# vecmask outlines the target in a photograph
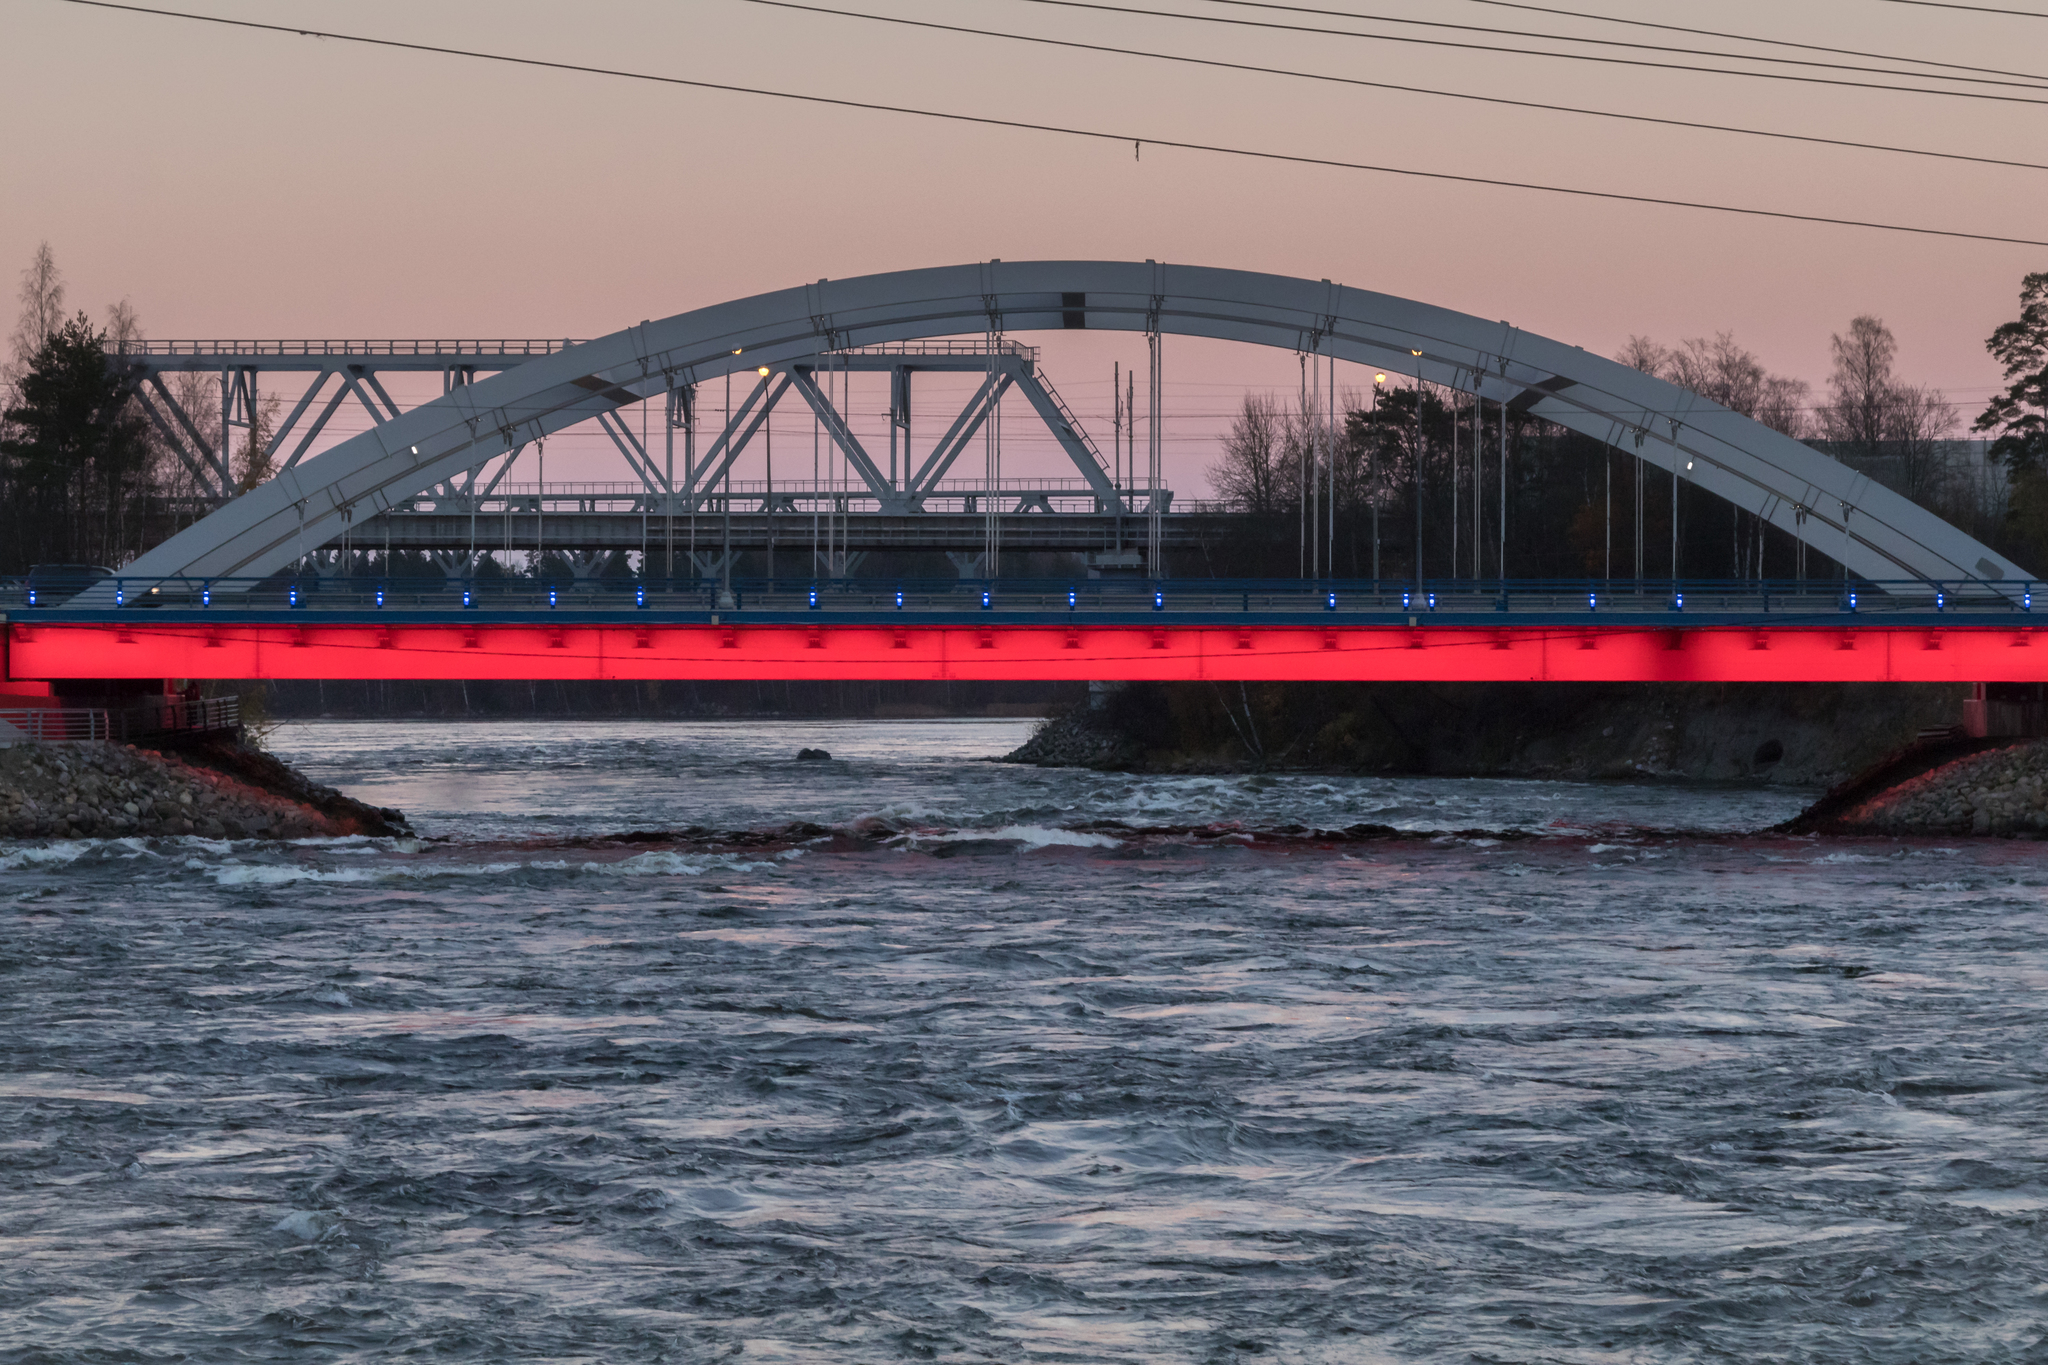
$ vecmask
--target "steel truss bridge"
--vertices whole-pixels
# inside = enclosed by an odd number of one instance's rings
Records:
[[[221,503],[208,515],[54,612],[27,607],[8,626],[9,669],[14,677],[1219,678],[1513,678],[2047,681],[2026,573],[1952,525],[1821,453],[1656,377],[1502,323],[1330,282],[1146,262],[982,263],[828,281],[698,309],[582,343],[159,343],[119,355],[147,409]],[[1158,575],[1169,520],[1206,514],[1173,508],[1158,471],[1159,374],[1168,336],[1230,339],[1409,375],[1590,436],[1732,503],[1844,566],[1845,584],[1767,586],[1415,585],[1400,605],[1387,584],[1221,586],[1168,581],[1045,585],[865,585],[851,580],[854,520],[873,518],[875,545],[911,521],[942,540],[948,517],[983,523],[986,545],[1016,524],[1105,523],[1120,546],[1126,519],[1145,522],[1145,552],[1122,563]],[[762,540],[810,513],[840,521],[819,580],[729,585],[730,559],[635,584],[626,598],[556,585],[437,584],[432,602],[386,586],[292,574],[320,547],[450,535],[461,520],[475,547],[552,543],[548,518],[587,517],[592,546],[675,516],[698,535],[754,518]],[[1149,343],[1149,460],[1141,478],[1103,458],[1011,333],[1065,329],[1141,332]],[[280,471],[246,492],[233,492],[227,435],[206,449],[161,376],[180,367],[222,374],[222,432],[255,420],[258,372],[295,368],[316,376],[282,425]],[[638,478],[625,506],[564,508],[550,492],[506,482],[516,452],[586,421],[605,429]],[[946,477],[1011,388],[1021,392],[1073,461],[1077,482],[1034,490]],[[732,487],[732,465],[776,404],[793,395],[811,409],[852,473],[843,488]],[[972,399],[918,458],[909,442],[911,375],[944,367],[983,375]],[[860,369],[892,374],[890,449],[870,451],[852,435],[834,393]],[[401,412],[377,377],[388,369],[440,370],[440,396]],[[702,385],[751,375],[741,402],[700,450]],[[351,399],[372,412],[370,429],[310,455],[324,421]],[[637,437],[620,410],[660,401],[660,445]]]
[[[1172,514],[1173,491],[1106,459],[1043,372],[1037,348],[993,335],[985,340],[925,339],[827,350],[758,364],[734,407],[729,387],[709,443],[699,450],[703,405],[696,382],[662,389],[661,437],[649,442],[616,409],[600,408],[593,419],[636,477],[633,483],[591,486],[508,483],[525,440],[408,497],[345,515],[338,533],[309,551],[332,556],[353,547],[469,554],[505,550],[678,552],[713,572],[733,553],[810,544],[814,521],[825,531],[818,567],[843,577],[876,549],[944,550],[961,556],[961,570],[977,569],[986,546],[1124,555],[1158,511],[1164,549],[1193,546],[1220,534],[1231,509],[1217,503]],[[381,376],[393,372],[438,373],[443,398],[478,381],[584,343],[529,340],[110,341],[110,357],[129,393],[194,479],[202,513],[236,496],[233,450],[257,429],[264,395],[298,389],[282,420],[260,434],[280,476],[297,471],[340,410],[353,403],[379,428],[404,414]],[[1021,396],[1077,470],[1077,477],[1043,479],[947,478],[1012,392]],[[761,436],[772,413],[791,397],[809,409],[853,478],[841,480],[734,481],[733,466]],[[931,371],[979,375],[980,382],[921,458],[913,459],[913,376]],[[879,373],[890,376],[887,451],[868,451],[843,411],[846,376]],[[218,375],[218,421],[200,422],[164,378],[177,372]]]
[[[2010,594],[1973,579],[1952,582],[1424,583],[1179,580],[841,582],[612,579],[567,586],[514,578],[464,581],[328,579],[310,575],[288,580],[116,582],[108,605],[30,603],[25,583],[2,584],[6,677],[43,682],[88,678],[651,679],[1706,681],[2048,682],[2048,636],[2034,622],[2034,582]]]

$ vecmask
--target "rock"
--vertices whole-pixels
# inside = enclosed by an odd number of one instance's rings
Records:
[[[828,761],[832,758],[830,753],[822,749],[805,747],[800,748],[796,756],[796,760],[801,762],[812,761]]]
[[[317,1242],[324,1239],[341,1226],[340,1220],[333,1215],[322,1211],[293,1211],[273,1225],[272,1231],[306,1242]]]

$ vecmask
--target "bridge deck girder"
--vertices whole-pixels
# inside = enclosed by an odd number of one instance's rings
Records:
[[[1445,626],[1089,622],[1085,624],[906,620],[702,619],[503,619],[485,615],[466,619],[279,622],[16,623],[7,628],[6,676],[24,680],[107,678],[641,680],[756,680],[1768,682],[2048,682],[2048,641],[2024,626],[1753,627]]]

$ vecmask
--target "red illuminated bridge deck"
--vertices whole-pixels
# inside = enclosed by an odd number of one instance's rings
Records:
[[[1604,602],[1596,590],[1442,593],[1432,613],[1425,593],[1298,585],[1130,584],[1108,599],[1099,584],[1021,592],[998,582],[982,610],[979,585],[897,597],[889,586],[823,592],[815,609],[804,586],[736,592],[721,605],[715,591],[642,595],[629,581],[602,610],[525,597],[490,597],[479,584],[466,610],[455,587],[424,600],[307,591],[295,609],[284,600],[159,598],[161,607],[11,609],[6,627],[5,676],[23,681],[108,678],[648,680],[772,679],[1309,681],[2048,682],[2048,647],[2020,590],[1920,585],[1921,599],[1865,587],[1851,611],[1844,592],[1777,595],[1662,589]]]

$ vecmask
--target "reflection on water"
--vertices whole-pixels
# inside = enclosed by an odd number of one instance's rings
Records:
[[[420,841],[1,843],[0,1359],[899,1360],[2028,1360],[2042,1339],[2044,882],[2034,845],[1821,841],[1741,834],[1789,816],[1809,794],[1611,785],[1286,776],[1150,779],[991,765],[1028,723],[322,724],[287,727],[276,746],[317,776],[416,817]],[[1361,824],[1415,831],[1397,839],[1334,834]]]

